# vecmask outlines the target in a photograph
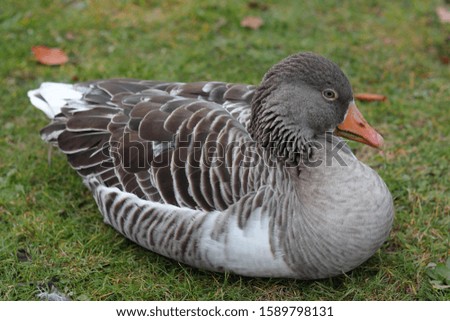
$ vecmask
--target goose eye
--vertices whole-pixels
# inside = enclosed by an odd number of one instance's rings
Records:
[[[334,100],[338,98],[338,95],[336,91],[332,89],[325,89],[322,93],[323,97],[328,100]]]

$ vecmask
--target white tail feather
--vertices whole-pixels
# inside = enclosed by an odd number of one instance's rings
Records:
[[[42,111],[51,119],[61,112],[61,108],[66,105],[67,102],[71,100],[80,100],[82,97],[82,92],[76,90],[72,84],[58,83],[46,82],[41,84],[40,88],[38,89],[28,91],[28,96],[31,102],[34,106]]]

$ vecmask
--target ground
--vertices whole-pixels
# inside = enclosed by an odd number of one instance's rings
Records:
[[[53,288],[73,300],[449,300],[449,290],[439,289],[444,283],[426,266],[444,263],[449,253],[449,91],[449,24],[441,24],[434,10],[441,1],[187,1],[22,1],[2,0],[0,23],[0,300],[38,300],[37,294]],[[30,105],[26,93],[44,81],[72,82],[114,77],[128,77],[175,81],[213,80],[257,84],[267,69],[286,56],[299,51],[313,51],[328,57],[340,65],[350,79],[355,92],[379,93],[389,97],[385,102],[358,102],[359,107],[369,122],[383,133],[387,145],[382,152],[351,143],[356,155],[379,172],[394,196],[396,215],[392,232],[387,242],[370,260],[346,275],[320,281],[250,278],[199,271],[147,251],[127,240],[103,223],[91,196],[62,155],[54,150],[48,163],[49,148],[39,138],[39,131],[47,122],[45,116]],[[69,64],[51,67],[36,63],[30,48],[36,45],[59,47],[69,54]],[[258,30],[243,28],[239,22],[246,16],[260,17],[264,23]]]

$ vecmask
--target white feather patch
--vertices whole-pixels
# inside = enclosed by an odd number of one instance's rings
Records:
[[[73,85],[69,84],[59,83],[46,82],[42,83],[39,89],[31,90],[28,92],[28,96],[32,104],[37,108],[43,111],[48,117],[52,119],[56,115],[60,113],[62,107],[66,105],[68,101],[75,100],[80,100],[82,97],[82,92],[75,89]]]

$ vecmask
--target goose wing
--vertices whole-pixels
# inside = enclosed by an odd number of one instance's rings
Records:
[[[67,156],[70,164],[82,176],[94,175],[106,187],[116,187],[144,199],[188,208],[206,210],[224,210],[248,192],[252,184],[248,182],[249,168],[240,166],[245,159],[245,149],[255,143],[246,130],[250,113],[250,103],[255,87],[245,85],[214,82],[180,83],[168,83],[122,79],[76,84],[74,89],[84,94],[81,99],[68,101],[50,125],[43,129],[41,135],[48,141],[53,141]]]

